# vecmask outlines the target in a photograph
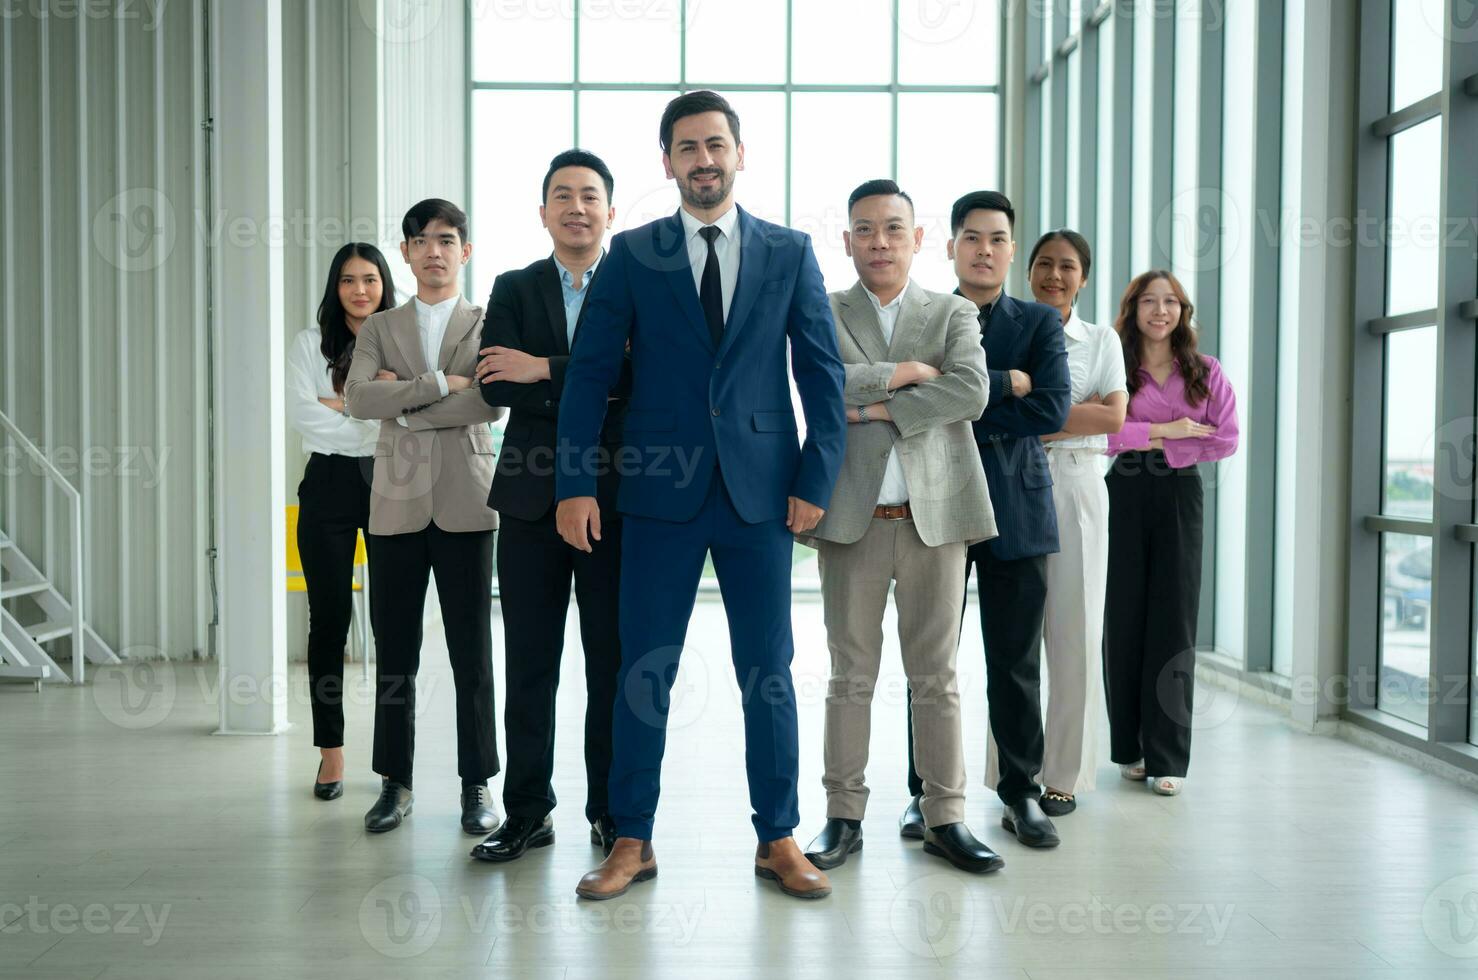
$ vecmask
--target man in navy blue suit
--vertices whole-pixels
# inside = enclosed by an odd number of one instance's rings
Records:
[[[1061,841],[1051,821],[1041,809],[1037,776],[1043,764],[1044,738],[1040,699],[1040,662],[1046,587],[1046,555],[1059,551],[1058,535],[1048,462],[1039,437],[1061,430],[1070,409],[1071,384],[1060,314],[1044,304],[1017,301],[1003,291],[1014,250],[1014,209],[1004,194],[978,190],[962,196],[952,207],[948,256],[954,261],[959,286],[956,292],[977,304],[990,384],[988,407],[973,424],[1000,536],[969,548],[966,569],[975,568],[985,653],[990,728],[998,747],[1000,778],[996,788],[1005,808],[1001,824],[1027,846],[1054,847]],[[923,838],[924,826],[918,804],[923,785],[913,766],[912,722],[910,717],[909,782],[913,800],[900,823],[902,836]]]
[[[558,532],[573,546],[587,552],[601,537],[601,517],[595,494],[602,420],[628,344],[632,377],[623,445],[613,463],[622,478],[616,504],[624,523],[619,617],[622,657],[614,719],[609,804],[618,837],[605,862],[580,880],[578,896],[609,900],[657,873],[651,842],[670,695],[705,559],[711,552],[728,616],[732,655],[743,696],[747,775],[758,843],[754,872],[797,898],[820,898],[830,893],[829,880],[806,860],[791,835],[798,822],[796,704],[790,669],[793,648],[790,614],[793,535],[814,529],[830,499],[845,450],[844,376],[828,299],[808,235],[759,220],[734,205],[732,185],[744,159],[738,117],[722,96],[697,90],[669,102],[660,124],[660,140],[667,177],[676,181],[683,204],[676,214],[615,236],[587,301],[581,333],[567,366],[559,416],[556,488]],[[802,446],[790,395],[787,352],[807,424]]]

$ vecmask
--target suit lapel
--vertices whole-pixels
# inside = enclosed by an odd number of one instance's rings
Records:
[[[417,322],[415,305],[416,300],[413,294],[411,299],[394,310],[390,316],[392,337],[404,360],[411,368],[414,375],[418,376],[429,371],[422,346]]]
[[[870,362],[881,362],[887,360],[888,350],[873,303],[868,297],[864,286],[859,281],[840,298],[843,326]]]
[[[996,308],[993,312],[985,338],[987,353],[994,352],[997,363],[1003,363],[1003,354],[1013,349],[1020,330],[1021,309],[1018,302],[1003,292]]]
[[[902,355],[915,347],[927,323],[930,300],[927,292],[910,281],[907,285],[887,353],[887,361],[909,360]]]
[[[740,248],[740,261],[737,280],[720,350],[729,350],[735,342],[734,338],[744,326],[756,300],[763,282],[769,253],[752,217],[736,204],[738,219],[736,226]]]
[[[569,347],[560,271],[553,259],[549,259],[536,276],[537,288],[546,311],[552,340],[557,354],[565,355],[569,354]]]
[[[698,293],[694,281],[691,262],[688,257],[685,228],[679,212],[664,221],[655,222],[652,229],[654,255],[671,255],[682,260],[667,263],[664,277],[691,326],[700,335],[706,346],[713,348],[707,324],[700,305]]]
[[[458,344],[462,343],[479,323],[478,309],[467,302],[465,298],[459,297],[450,317],[443,337],[437,360],[437,369],[444,371],[448,369],[450,359]]]

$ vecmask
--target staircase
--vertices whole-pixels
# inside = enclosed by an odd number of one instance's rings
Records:
[[[9,535],[0,528],[0,680],[31,682],[39,689],[42,682],[83,683],[86,663],[120,663],[120,658],[86,623],[83,613],[84,549],[80,493],[4,413],[0,411],[0,426],[9,431],[19,447],[40,466],[49,481],[67,497],[71,513],[71,598],[63,596],[47,575],[21,551]],[[58,640],[72,639],[69,669],[64,669],[52,655]]]

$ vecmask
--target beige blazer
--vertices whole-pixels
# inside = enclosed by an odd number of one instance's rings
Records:
[[[844,398],[849,407],[886,401],[892,422],[849,423],[842,469],[823,519],[801,542],[815,546],[811,538],[845,544],[858,542],[870,526],[891,450],[900,455],[915,526],[922,541],[931,547],[954,542],[974,543],[998,536],[982,464],[971,426],[987,405],[989,385],[975,306],[963,297],[931,292],[911,282],[906,289],[890,344],[886,343],[872,303],[860,282],[850,289],[829,294],[845,376]],[[925,361],[942,372],[940,378],[891,392],[887,386],[899,361]]]
[[[477,364],[483,309],[460,298],[449,320],[436,366],[426,364],[412,299],[401,306],[371,315],[360,329],[344,392],[347,411],[355,418],[381,420],[375,452],[371,501],[370,532],[383,535],[410,533],[424,529],[433,520],[441,530],[459,532],[496,529],[498,516],[487,504],[494,468],[494,443],[487,423],[499,419],[506,409],[487,405],[477,385],[442,397],[434,371],[472,378]],[[407,380],[377,381],[375,375],[384,368]]]

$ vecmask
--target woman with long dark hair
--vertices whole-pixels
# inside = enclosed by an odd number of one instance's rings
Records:
[[[1077,316],[1076,299],[1087,285],[1093,261],[1089,242],[1075,230],[1047,231],[1032,248],[1027,265],[1028,282],[1036,301],[1055,308],[1061,316],[1071,384],[1071,406],[1063,431],[1041,437],[1046,449],[1060,549],[1046,556],[1044,651],[1048,681],[1048,701],[1044,719],[1041,808],[1053,818],[1075,810],[1077,794],[1095,787],[1104,608],[1108,547],[1108,497],[1104,481],[1108,435],[1119,431],[1125,417],[1127,390],[1120,339],[1109,326],[1090,323]],[[994,739],[989,739],[986,782],[993,784],[998,779]]]
[[[1130,399],[1123,429],[1108,438],[1108,452],[1116,457],[1106,481],[1109,497],[1109,574],[1106,601],[1104,663],[1113,757],[1125,779],[1146,780],[1161,796],[1180,793],[1189,764],[1195,655],[1203,540],[1202,484],[1196,465],[1229,457],[1239,445],[1235,396],[1216,359],[1198,352],[1192,305],[1179,281],[1168,271],[1154,269],[1135,278],[1124,292],[1115,328],[1121,340]]]
[[[349,243],[335,253],[317,315],[318,327],[302,330],[289,352],[287,380],[289,421],[300,434],[308,459],[298,493],[300,507],[297,534],[309,607],[308,663],[315,744],[322,754],[313,792],[326,801],[342,796],[344,715],[342,705],[344,654],[351,619],[353,562],[358,530],[365,529],[367,546],[372,466],[379,423],[351,418],[344,408],[343,389],[359,328],[370,314],[394,307],[394,287],[384,255],[373,244]]]

